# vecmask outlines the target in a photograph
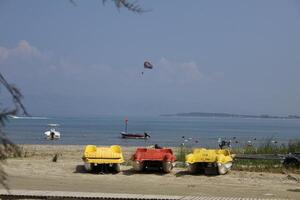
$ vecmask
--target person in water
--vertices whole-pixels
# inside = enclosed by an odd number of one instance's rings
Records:
[[[52,130],[50,133],[50,139],[53,140],[54,138],[55,134]]]
[[[147,132],[144,132],[144,137],[146,138],[150,138],[150,136],[151,135],[147,134]]]
[[[231,140],[227,141],[229,140],[222,140],[220,144],[219,145],[220,149],[229,148],[231,148]]]

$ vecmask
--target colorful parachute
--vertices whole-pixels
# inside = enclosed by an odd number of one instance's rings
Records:
[[[145,61],[144,64],[144,69],[153,69],[153,65],[148,61]],[[142,73],[143,76],[144,72],[144,70]]]
[[[153,66],[149,61],[145,61],[144,64],[144,68],[147,69],[152,69],[153,67]]]

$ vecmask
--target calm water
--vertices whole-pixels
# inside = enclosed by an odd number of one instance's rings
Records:
[[[170,146],[177,146],[183,142],[182,135],[186,138],[192,138],[185,145],[211,147],[216,146],[218,137],[230,139],[235,136],[240,143],[233,145],[240,145],[244,144],[249,140],[258,143],[270,138],[272,138],[280,143],[285,143],[292,139],[300,138],[300,120],[294,119],[287,120],[281,119],[252,119],[230,118],[214,118],[192,117],[129,117],[128,128],[129,132],[143,133],[145,131],[150,132],[151,138],[148,140],[139,140],[121,139],[119,133],[124,130],[124,117],[113,117],[84,118],[59,118],[37,119],[10,119],[5,128],[8,137],[18,144],[50,144],[54,141],[48,141],[43,138],[43,132],[48,129],[47,124],[52,123],[57,123],[61,125],[58,129],[61,133],[61,140],[53,142],[57,144],[77,144],[84,145],[89,144],[104,145],[119,144],[125,146],[133,145],[136,146],[143,146],[155,144]],[[252,140],[256,137],[256,141]],[[194,142],[198,139],[198,143]]]

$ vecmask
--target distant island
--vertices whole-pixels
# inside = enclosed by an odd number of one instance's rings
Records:
[[[296,115],[281,116],[277,116],[265,114],[257,115],[247,115],[239,114],[221,113],[216,113],[198,112],[190,112],[188,113],[167,114],[162,114],[161,116],[171,117],[173,116],[192,117],[214,117],[233,118],[252,118],[277,119],[300,119],[300,116]]]

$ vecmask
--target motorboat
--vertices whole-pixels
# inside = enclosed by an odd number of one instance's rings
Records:
[[[45,133],[44,131],[45,138],[49,140],[55,140],[60,139],[60,135],[61,136],[60,132],[55,129],[55,127],[57,127],[60,125],[58,124],[48,124],[48,125],[50,128],[50,130],[46,131]]]
[[[150,138],[150,136],[147,132],[141,133],[129,133],[127,132],[128,126],[128,120],[126,117],[125,122],[125,131],[121,132],[120,133],[122,138],[125,139],[146,139]]]
[[[127,139],[146,139],[150,138],[150,135],[146,132],[143,133],[145,134],[130,133],[124,132],[119,133],[121,134],[122,138]]]

